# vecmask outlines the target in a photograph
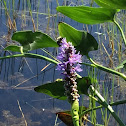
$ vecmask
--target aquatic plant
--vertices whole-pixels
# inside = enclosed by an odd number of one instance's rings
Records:
[[[68,42],[68,44],[65,38],[63,38],[59,44],[60,48],[59,46],[60,51],[59,55],[57,57],[58,60],[60,61],[57,66],[57,70],[63,71],[62,73],[64,77],[65,82],[64,80],[65,95],[66,95],[69,102],[72,106],[71,112],[74,124],[75,125],[79,126],[79,117],[78,113],[79,109],[79,102],[77,101],[79,101],[78,97],[79,99],[79,94],[78,94],[76,78],[77,76],[76,71],[81,72],[82,70],[79,63],[82,63],[81,56],[79,53],[77,53],[74,47],[73,45],[72,47],[72,43]]]
[[[111,69],[97,63],[87,54],[91,51],[94,51],[98,49],[98,43],[92,35],[85,31],[80,31],[61,21],[58,26],[59,34],[63,39],[58,40],[58,43],[45,33],[39,32],[25,31],[17,32],[13,34],[12,39],[20,43],[21,46],[12,45],[5,48],[5,50],[8,50],[16,52],[21,52],[21,54],[9,55],[10,56],[0,57],[0,59],[3,59],[15,57],[26,57],[43,59],[52,63],[56,65],[58,70],[62,71],[63,79],[50,83],[39,86],[35,88],[35,91],[47,94],[53,98],[57,98],[61,100],[65,100],[68,99],[68,101],[71,105],[71,113],[73,120],[74,126],[79,126],[80,120],[84,115],[86,113],[92,110],[104,107],[107,109],[119,124],[121,126],[125,126],[125,125],[115,112],[112,107],[112,105],[126,103],[126,101],[122,101],[114,103],[108,104],[98,91],[94,88],[93,84],[96,79],[89,77],[82,77],[76,73],[82,71],[79,64],[90,66],[118,76],[122,78],[126,81],[126,75],[116,70],[119,69],[124,68],[126,63],[125,59],[116,69]],[[107,22],[113,22],[118,27],[124,42],[124,45],[126,45],[126,41],[124,33],[121,27],[115,19],[115,15],[122,9],[126,9],[126,0],[123,0],[120,2],[117,0],[114,3],[110,1],[106,0],[94,0],[102,7],[94,7],[78,6],[74,7],[66,6],[57,6],[57,10],[72,19],[85,24],[97,24]],[[99,103],[101,106],[93,108],[92,109],[84,110],[80,113],[79,101],[78,100],[80,94],[84,94],[88,96],[92,99]],[[51,58],[42,55],[29,53],[29,51],[41,48],[49,47],[59,48],[60,52],[56,60],[56,58],[50,54]],[[85,55],[91,63],[89,64],[81,61],[81,55]],[[90,88],[91,95],[88,92],[88,88]],[[75,13],[79,13],[76,16]],[[92,93],[95,94],[96,95],[92,95]],[[96,97],[93,96],[98,96]]]
[[[64,77],[65,83],[64,82],[65,93],[68,98],[68,101],[71,103],[76,100],[80,100],[78,98],[79,96],[77,88],[77,84],[76,79],[77,76],[76,71],[81,72],[82,70],[79,63],[82,63],[81,59],[81,55],[78,53],[76,53],[76,51],[74,47],[73,48],[72,43],[69,42],[67,43],[65,38],[64,37],[61,41],[60,46],[60,52],[58,56],[57,57],[58,60],[60,61],[57,66],[57,70],[63,71],[62,73]]]

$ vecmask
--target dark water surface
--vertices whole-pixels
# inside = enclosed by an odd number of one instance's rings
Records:
[[[65,101],[63,101],[51,98],[44,94],[34,92],[34,87],[45,83],[54,81],[58,78],[61,78],[59,72],[55,71],[55,65],[51,64],[45,70],[41,72],[42,67],[43,68],[50,63],[43,60],[24,58],[11,58],[13,59],[8,59],[0,61],[0,120],[0,126],[26,126],[26,121],[29,126],[54,126],[56,118],[55,113],[58,111],[67,110],[70,108],[69,104]],[[7,7],[10,18],[12,22],[16,22],[16,28],[11,30],[9,28],[9,23],[5,8],[0,1],[0,55],[2,56],[9,55],[13,52],[5,52],[3,49],[6,45],[15,44],[10,38],[14,31],[29,30],[35,31],[34,30],[33,26],[29,12],[28,4],[26,4],[25,0],[13,0],[11,1],[7,0]],[[57,26],[59,21],[64,21],[76,28],[82,30],[87,30],[87,27],[61,15],[56,16],[56,9],[57,5],[56,0],[30,0],[31,2],[32,15],[35,23],[36,29],[48,34],[54,39],[58,38]],[[72,5],[80,5],[82,4],[89,5],[89,0],[73,0],[69,1],[65,0],[59,0],[59,5],[65,5],[63,4]],[[95,33],[97,30],[97,26],[87,26],[90,33],[94,34],[95,38],[97,36]],[[47,56],[48,55],[41,50],[36,50],[32,52],[40,54]],[[56,49],[48,48],[51,53],[56,56],[57,51]],[[88,67],[84,67],[84,71],[80,75],[87,75]],[[64,126],[64,125],[59,119],[57,122],[57,126]],[[125,116],[123,109],[125,111],[125,106],[121,106],[123,107],[122,114],[123,120]],[[109,80],[105,82],[108,86],[111,82]],[[96,60],[102,62],[101,58],[97,57]],[[49,12],[52,16],[50,18],[48,15]],[[109,79],[110,78],[106,75],[106,78]],[[39,12],[37,18],[37,11]],[[117,92],[117,98],[119,95]],[[101,120],[97,121],[101,123]],[[101,72],[100,74],[105,74]],[[49,6],[49,11],[48,9]]]
[[[59,74],[55,70],[55,66],[51,64],[41,73],[41,69],[50,63],[43,60],[34,59],[18,58],[13,59],[8,59],[0,61],[0,101],[1,99],[0,106],[0,126],[25,126],[27,121],[28,126],[51,126],[55,125],[55,121],[56,117],[55,113],[58,111],[65,110],[69,109],[69,105],[67,102],[53,99],[46,95],[45,94],[37,93],[33,90],[35,87],[44,83],[51,82],[60,77]],[[17,0],[13,1],[7,1],[7,7],[8,11],[11,21],[10,20],[6,14],[6,10],[1,1],[0,4],[0,46],[1,44],[0,51],[0,55],[2,56],[6,55],[10,55],[10,52],[5,52],[3,49],[6,45],[13,44],[16,44],[11,41],[11,36],[14,31],[29,30],[34,30],[33,26],[29,12],[28,4],[22,0]],[[56,39],[58,36],[57,30],[57,26],[58,22],[64,20],[64,17],[60,16],[58,17],[54,16],[48,17],[48,13],[55,15],[56,13],[56,7],[57,5],[55,0],[31,0],[31,6],[33,18],[36,26],[39,30],[48,34],[53,38]],[[16,29],[9,29],[10,23],[11,22],[13,23],[15,20],[16,24]],[[37,53],[47,56],[42,50],[38,50],[32,52]],[[56,49],[48,49],[52,54],[56,55]],[[61,5],[66,4],[63,0],[58,3]],[[74,25],[79,28],[79,24],[73,22],[73,26]],[[59,125],[65,125],[58,120],[58,122],[56,122],[61,124]],[[48,5],[51,10],[48,11]],[[37,9],[39,13],[37,18]],[[25,118],[21,117],[23,113]],[[37,8],[39,3],[39,9]],[[71,22],[68,19],[67,22]],[[38,21],[38,26],[37,24]]]

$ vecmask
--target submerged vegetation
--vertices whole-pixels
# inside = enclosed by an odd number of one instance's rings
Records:
[[[62,1],[62,5],[60,7],[61,1],[56,0],[51,3],[56,2],[57,6],[55,12],[56,13],[51,12],[49,2],[48,0],[46,1],[47,5],[47,13],[40,13],[39,10],[41,1],[39,0],[35,1],[34,5],[37,5],[37,12],[32,11],[32,5],[30,0],[22,1],[23,9],[21,16],[22,16],[22,28],[26,23],[26,13],[29,12],[32,24],[32,29],[24,30],[17,31],[16,13],[15,4],[15,0],[12,1],[12,10],[8,9],[7,5],[11,3],[4,0],[0,0],[1,4],[7,17],[8,31],[8,35],[6,36],[6,40],[9,41],[11,40],[12,44],[9,43],[1,45],[4,49],[5,52],[9,52],[9,55],[1,55],[0,60],[3,61],[7,59],[14,58],[22,57],[29,68],[32,73],[32,71],[27,62],[26,58],[31,58],[45,60],[48,64],[40,71],[44,71],[50,64],[54,64],[53,68],[61,71],[62,75],[58,73],[58,79],[54,80],[40,86],[34,87],[34,91],[48,95],[53,98],[62,100],[66,100],[71,104],[71,109],[66,111],[62,111],[56,112],[55,126],[61,125],[56,121],[58,116],[66,125],[71,126],[82,126],[87,125],[102,126],[115,125],[125,126],[126,122],[114,108],[114,106],[118,106],[126,103],[125,99],[116,99],[115,89],[122,86],[122,83],[126,84],[126,76],[125,72],[126,68],[126,51],[125,18],[126,0],[116,0],[113,2],[109,0],[93,0],[86,6],[83,0],[72,1],[66,0]],[[65,16],[69,17],[77,22],[82,23],[82,28],[80,28],[85,30],[79,30],[72,26],[68,24]],[[42,15],[47,16],[48,20],[46,30],[40,31],[39,21],[43,20],[38,17]],[[18,104],[20,110],[22,114],[24,121],[24,125],[28,125],[20,106],[20,104]],[[108,75],[111,79],[111,83],[107,82],[107,78],[104,82],[103,80],[105,75]],[[50,25],[54,25],[54,34],[49,34],[50,29]],[[89,27],[91,30],[94,26],[98,29],[95,34],[90,32]],[[15,89],[27,80],[24,81],[13,87]],[[37,21],[35,22],[33,14],[37,14]],[[44,54],[40,54],[36,51],[40,50],[44,52]],[[51,18],[54,18],[54,24],[50,24],[51,22]],[[11,18],[11,11],[13,11],[13,21]],[[54,48],[56,53],[54,55],[52,51]],[[59,16],[61,18],[60,22],[57,21]],[[106,74],[101,76],[100,73],[104,72]],[[119,15],[122,15],[121,19],[119,21]],[[58,52],[57,48],[59,48],[61,52]],[[51,80],[48,76],[48,81],[51,81]],[[84,98],[88,98],[87,102]],[[57,39],[59,35],[61,38]],[[104,41],[107,42],[104,45]],[[22,66],[19,68],[22,69]],[[107,86],[104,84],[107,83]],[[61,108],[65,105],[62,105]],[[98,35],[96,38],[96,34]],[[49,50],[51,49],[51,53]],[[30,107],[34,108],[33,106]]]

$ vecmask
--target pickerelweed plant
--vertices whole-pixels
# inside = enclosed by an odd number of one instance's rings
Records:
[[[59,70],[63,71],[62,74],[64,77],[65,82],[64,80],[65,95],[67,96],[68,102],[72,105],[71,110],[71,112],[73,120],[74,125],[80,126],[79,125],[79,113],[78,115],[79,109],[79,96],[77,88],[77,84],[76,79],[77,79],[77,75],[76,71],[80,72],[81,71],[83,70],[80,68],[80,64],[78,63],[82,63],[82,56],[78,53],[76,51],[74,47],[73,45],[72,47],[72,43],[68,42],[68,44],[65,38],[63,38],[59,44],[60,47],[59,48],[60,52],[58,56],[57,55],[57,59],[61,62],[58,63],[57,70]]]
[[[64,82],[65,93],[67,97],[69,102],[71,103],[76,100],[80,100],[78,98],[79,96],[77,88],[77,84],[76,80],[77,76],[76,71],[81,72],[82,70],[79,63],[82,63],[81,55],[78,53],[76,53],[75,47],[71,45],[73,44],[69,42],[67,43],[65,38],[63,38],[60,44],[60,48],[59,46],[60,51],[59,56],[58,54],[57,58],[60,62],[58,63],[57,70],[61,70],[63,71],[62,74],[64,76],[65,84]]]
[[[117,71],[118,69],[125,68],[126,60],[125,60],[114,69],[109,68],[99,64],[94,61],[88,54],[90,51],[94,51],[98,49],[98,44],[96,40],[92,35],[85,31],[81,31],[76,29],[69,25],[63,22],[58,23],[58,28],[60,36],[64,38],[57,42],[46,34],[39,31],[31,32],[33,31],[25,31],[15,32],[12,37],[12,40],[19,42],[22,46],[10,45],[4,49],[15,52],[21,52],[20,54],[10,55],[4,57],[0,57],[1,61],[3,59],[17,57],[24,57],[44,59],[45,60],[56,65],[58,70],[62,71],[63,79],[57,80],[55,82],[44,84],[35,88],[35,91],[39,92],[44,93],[54,98],[62,100],[67,100],[71,105],[71,110],[70,114],[72,117],[74,126],[78,126],[81,125],[81,119],[86,113],[103,107],[107,109],[118,123],[121,126],[126,126],[123,122],[118,116],[113,109],[112,106],[126,103],[126,100],[115,102],[108,104],[98,91],[94,87],[93,83],[95,82],[94,78],[90,77],[84,77],[80,76],[77,72],[83,71],[82,70],[79,65],[84,65],[99,69],[101,70],[118,76],[126,81],[126,76],[124,73]],[[116,14],[122,9],[126,9],[126,0],[114,0],[114,2],[109,0],[94,0],[100,7],[74,6],[76,7],[66,6],[59,6],[55,9],[59,12],[65,15],[78,22],[85,24],[98,24],[106,22],[110,22],[115,24],[119,30],[123,40],[125,47],[126,45],[126,41],[124,33],[120,25],[116,20]],[[81,105],[80,107],[78,99],[80,94],[85,94],[100,104],[100,106],[85,110]],[[59,48],[59,54],[57,58],[47,52],[47,53],[51,58],[41,55],[28,52],[37,49],[45,48],[48,47]],[[81,58],[84,54],[91,62],[89,63],[82,62]],[[90,88],[90,93],[88,93],[88,88]],[[89,121],[95,125],[93,122]]]

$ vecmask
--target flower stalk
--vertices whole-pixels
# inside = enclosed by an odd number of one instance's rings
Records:
[[[57,70],[63,71],[62,72],[61,74],[63,75],[65,82],[64,81],[65,94],[67,97],[68,101],[71,105],[71,112],[73,120],[74,126],[79,126],[79,116],[78,112],[79,110],[79,96],[77,88],[77,81],[76,83],[77,73],[75,72],[79,72],[83,70],[79,67],[82,66],[78,63],[82,63],[81,58],[81,56],[79,52],[77,53],[74,47],[73,45],[72,47],[72,43],[68,42],[68,44],[65,38],[62,39],[61,38],[59,42],[58,40],[58,45],[60,46],[59,48],[60,52],[58,56],[57,55],[57,59],[61,62],[58,63]]]

